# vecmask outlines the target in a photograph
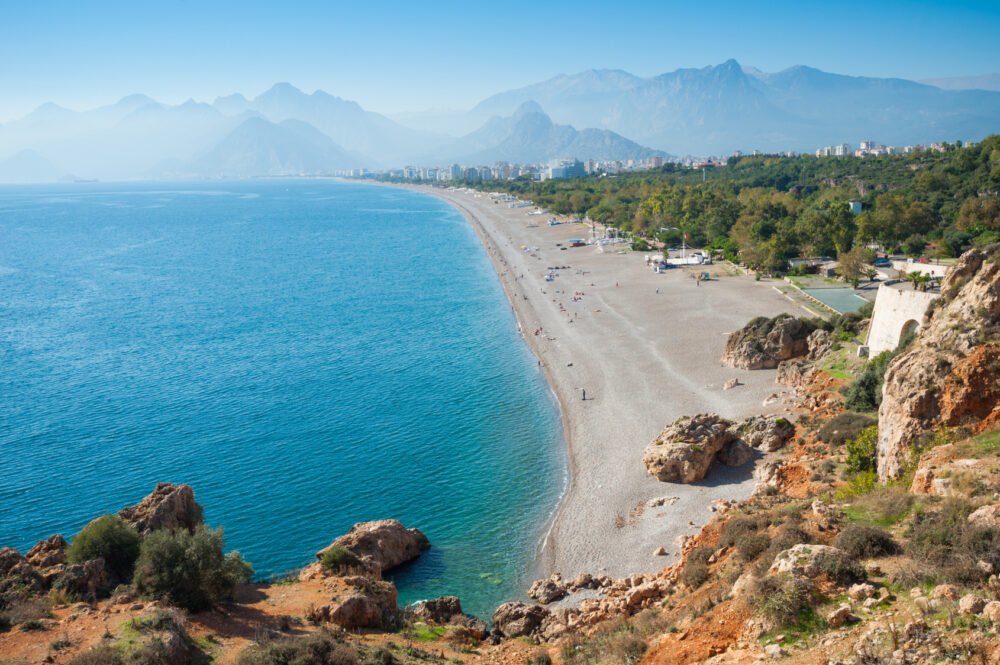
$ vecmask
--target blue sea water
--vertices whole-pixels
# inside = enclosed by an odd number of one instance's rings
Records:
[[[71,536],[95,516],[139,501],[160,481],[192,484],[210,525],[225,525],[227,547],[240,550],[262,578],[307,564],[318,550],[356,522],[392,517],[426,532],[434,548],[394,575],[403,602],[446,594],[460,595],[465,609],[486,617],[501,602],[519,595],[550,517],[567,482],[558,407],[525,344],[489,260],[468,224],[453,208],[435,198],[408,191],[329,181],[264,180],[174,184],[80,184],[0,188],[0,545],[22,549],[55,532]]]

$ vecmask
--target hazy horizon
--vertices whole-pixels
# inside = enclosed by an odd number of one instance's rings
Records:
[[[492,7],[470,7],[455,3],[438,4],[435,11],[396,1],[374,7],[308,2],[275,7],[261,3],[220,2],[209,8],[184,4],[152,8],[107,1],[78,6],[60,2],[41,2],[8,7],[0,32],[0,56],[9,66],[0,72],[0,123],[20,118],[48,101],[75,110],[97,108],[132,94],[144,94],[172,106],[190,99],[210,103],[217,97],[239,93],[251,98],[278,82],[287,82],[308,93],[320,89],[385,115],[467,109],[496,92],[590,69],[620,69],[644,78],[681,68],[701,68],[731,59],[773,73],[800,64],[839,74],[914,80],[977,75],[1000,71],[1000,55],[992,37],[1000,31],[1000,8],[991,3],[847,3],[830,12],[787,1],[763,11],[727,1],[704,5],[632,2],[614,5],[590,2],[540,4],[515,1]]]

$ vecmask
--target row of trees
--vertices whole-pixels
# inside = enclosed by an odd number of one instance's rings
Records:
[[[955,256],[971,245],[1000,241],[1000,136],[994,135],[973,146],[952,146],[944,153],[925,151],[896,156],[829,158],[771,156],[732,158],[727,166],[703,172],[667,165],[663,169],[608,177],[536,182],[528,180],[467,184],[501,190],[529,198],[559,214],[582,215],[629,232],[675,244],[686,234],[690,243],[719,249],[734,259],[737,254],[750,265],[770,271],[785,271],[788,257],[801,256],[845,256],[854,246],[876,243],[891,251],[903,251],[911,255]],[[854,215],[847,204],[851,200],[862,201],[862,214]]]

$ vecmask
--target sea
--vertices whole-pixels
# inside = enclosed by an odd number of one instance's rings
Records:
[[[178,183],[85,183],[0,187],[0,545],[24,550],[55,532],[70,538],[94,517],[136,503],[162,482],[191,484],[209,525],[225,527],[225,542],[253,564],[258,580],[277,578],[313,561],[315,553],[357,522],[393,517],[426,533],[433,546],[417,560],[386,576],[398,586],[401,604],[444,595],[459,595],[464,610],[487,619],[499,603],[522,597],[553,514],[568,484],[567,462],[557,403],[517,329],[517,322],[484,249],[463,216],[441,200],[413,191],[319,178]]]

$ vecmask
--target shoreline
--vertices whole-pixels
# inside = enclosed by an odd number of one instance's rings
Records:
[[[708,507],[714,499],[743,500],[752,492],[752,462],[735,469],[715,465],[704,480],[691,485],[660,483],[641,464],[642,449],[668,424],[681,416],[712,411],[734,420],[761,413],[788,413],[787,405],[778,399],[767,408],[761,404],[769,395],[789,393],[775,382],[775,370],[747,371],[724,367],[719,362],[726,334],[758,315],[774,315],[792,309],[792,303],[771,288],[771,283],[728,274],[723,266],[708,267],[714,279],[699,287],[684,269],[657,274],[646,268],[641,253],[599,253],[592,245],[563,251],[555,244],[589,234],[590,228],[578,224],[544,225],[545,216],[527,216],[528,209],[494,204],[485,196],[433,187],[371,182],[367,184],[407,189],[439,198],[460,212],[480,239],[515,314],[520,334],[536,357],[559,406],[569,478],[561,498],[544,529],[533,571],[536,578],[558,573],[569,579],[581,573],[616,577],[656,572],[678,560],[677,536],[699,529],[713,516]],[[543,281],[543,268],[569,264],[552,282]],[[743,385],[723,394],[721,385],[733,377]],[[646,503],[659,498],[671,499],[664,507],[651,508]],[[657,547],[664,547],[669,556],[654,556]]]

